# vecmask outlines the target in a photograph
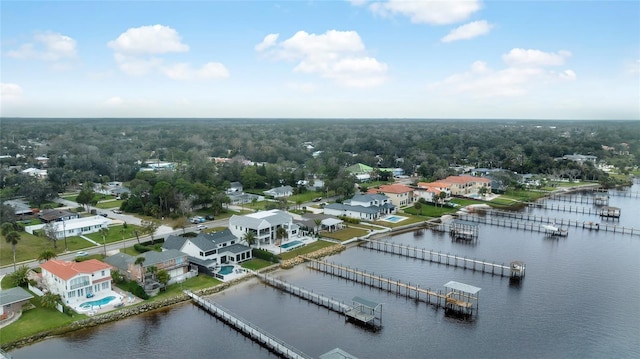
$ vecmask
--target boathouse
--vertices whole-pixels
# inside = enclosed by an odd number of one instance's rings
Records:
[[[621,209],[617,207],[616,207],[604,206],[606,207],[602,207],[599,213],[600,217],[609,218],[620,218],[621,213]]]
[[[510,277],[514,279],[520,279],[524,277],[525,276],[525,272],[526,266],[524,262],[520,261],[512,261],[510,264]]]
[[[478,293],[481,289],[481,288],[466,284],[454,281],[449,281],[443,286],[447,289],[446,297],[445,310],[450,312],[468,317],[473,315],[474,309],[477,311],[478,307]]]
[[[459,220],[453,220],[449,226],[449,231],[452,238],[457,239],[471,241],[477,239],[478,235],[478,224],[469,221]]]
[[[357,323],[371,328],[375,331],[382,327],[382,303],[377,303],[357,296],[352,298],[353,306],[345,312],[347,319]]]

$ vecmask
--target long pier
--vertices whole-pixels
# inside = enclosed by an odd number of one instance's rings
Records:
[[[493,217],[502,217],[521,220],[529,222],[536,222],[550,224],[554,224],[560,227],[573,227],[587,229],[594,229],[616,233],[636,235],[640,235],[640,229],[629,227],[611,225],[607,223],[595,223],[591,221],[581,221],[559,218],[554,218],[541,216],[537,216],[526,213],[514,212],[495,210],[486,211],[491,217],[484,216],[484,217],[473,214],[458,214],[459,218],[469,221],[511,228],[542,232],[546,233],[546,229],[542,226],[524,222],[511,221]]]
[[[556,203],[547,203],[543,201],[541,202],[532,202],[527,204],[531,207],[535,207],[549,210],[562,211],[566,212],[583,214],[596,215],[600,215],[600,209],[591,207],[581,207],[562,204]]]
[[[194,302],[207,311],[249,337],[253,340],[282,357],[292,359],[310,359],[312,358],[301,351],[291,346],[249,322],[232,313],[218,304],[213,303],[212,301],[206,300],[198,296],[191,291],[185,290],[184,293],[190,297]]]
[[[451,266],[487,273],[494,275],[498,275],[502,277],[513,275],[510,266],[468,258],[460,256],[442,253],[415,247],[411,247],[404,245],[382,241],[372,240],[365,240],[360,246],[370,249],[378,251],[436,263]]]
[[[446,295],[440,291],[436,292],[431,290],[430,288],[424,289],[416,285],[407,284],[400,281],[387,278],[353,268],[347,267],[333,263],[303,256],[304,259],[308,262],[310,267],[321,272],[349,280],[400,295],[440,307],[445,307],[446,299]]]
[[[336,312],[343,314],[352,309],[352,307],[332,298],[330,298],[296,286],[261,273],[256,273],[256,276],[269,285],[303,299]]]

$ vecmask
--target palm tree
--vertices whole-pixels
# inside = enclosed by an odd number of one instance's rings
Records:
[[[8,244],[11,244],[13,252],[13,256],[14,272],[16,271],[16,246],[21,238],[20,234],[16,231],[15,230],[9,232],[5,235],[5,239]]]
[[[243,238],[247,243],[249,247],[250,247],[255,244],[256,240],[256,235],[253,231],[250,231],[246,232]]]
[[[142,282],[144,283],[144,277],[143,268],[143,264],[146,259],[145,257],[141,256],[139,257],[137,257],[134,263],[136,264],[134,265],[139,265],[140,267],[140,277]]]
[[[106,252],[106,235],[108,234],[109,230],[109,229],[105,227],[101,227],[99,231],[102,236],[103,242],[104,254],[106,258],[107,253]]]
[[[51,259],[53,259],[57,257],[57,255],[54,251],[50,250],[45,250],[39,254],[38,259],[39,262],[45,262]]]
[[[314,222],[316,226],[315,230],[316,234],[318,234],[321,226],[322,220],[320,218],[316,218],[315,220],[314,218]]]
[[[158,272],[158,268],[155,266],[149,266],[148,268],[147,266],[146,272],[150,274],[153,280],[156,280],[156,276]]]
[[[278,240],[278,244],[280,248],[280,253],[281,251],[282,240],[288,238],[288,231],[283,227],[278,227],[276,231],[276,237]]]

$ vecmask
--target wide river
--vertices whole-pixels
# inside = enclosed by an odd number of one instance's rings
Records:
[[[350,304],[353,297],[359,296],[382,304],[382,331],[372,332],[345,321],[343,316],[267,286],[254,279],[245,282],[209,298],[314,358],[337,347],[359,358],[640,358],[640,235],[620,234],[570,227],[568,237],[548,238],[540,233],[480,224],[478,241],[472,245],[450,240],[450,236],[427,231],[419,237],[410,232],[385,239],[392,242],[505,264],[512,260],[521,260],[527,264],[526,277],[517,285],[507,278],[416,260],[356,247],[325,259],[427,288],[444,289],[443,284],[452,280],[480,287],[478,313],[470,320],[455,319],[431,305],[320,273],[302,265],[290,270],[279,270],[273,274],[289,282]],[[277,357],[191,303],[186,303],[174,307],[50,339],[11,352],[12,358],[272,358]],[[640,185],[636,184],[621,195],[611,192],[609,205],[622,208],[621,220],[601,220],[598,216],[533,208],[525,209],[530,213],[559,219],[599,222],[640,229]],[[590,207],[594,205],[553,201],[576,207]]]

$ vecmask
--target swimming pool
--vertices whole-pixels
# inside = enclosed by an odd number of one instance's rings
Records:
[[[296,248],[304,245],[304,243],[300,241],[296,240],[294,241],[282,244],[280,247],[283,249],[287,249],[288,250]]]
[[[109,296],[99,300],[89,301],[90,302],[85,302],[79,305],[80,308],[85,309],[90,309],[93,307],[97,307],[108,304],[113,300],[117,298],[114,296]]]
[[[390,217],[386,217],[384,220],[395,223],[399,222],[406,219],[408,217],[396,216],[388,216]]]
[[[224,265],[219,269],[218,274],[227,275],[233,273],[234,266],[232,265]]]

